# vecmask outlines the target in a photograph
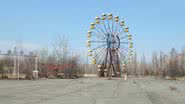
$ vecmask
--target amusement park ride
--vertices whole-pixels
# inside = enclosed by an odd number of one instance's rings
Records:
[[[90,28],[87,35],[87,44],[86,44],[89,50],[87,51],[89,52],[88,56],[92,57],[92,64],[98,64],[98,72],[100,77],[121,77],[122,72],[125,77],[127,74],[127,64],[131,63],[132,52],[133,44],[132,40],[132,36],[129,32],[129,29],[126,25],[125,27],[125,22],[124,20],[120,20],[119,16],[115,16],[115,18],[111,13],[109,14],[102,14],[102,16],[101,17],[97,17],[95,18],[95,22],[91,23]]]

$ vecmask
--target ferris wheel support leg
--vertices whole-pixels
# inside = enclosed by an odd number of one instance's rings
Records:
[[[127,80],[127,71],[128,70],[124,69],[123,76],[124,80]]]
[[[112,69],[110,67],[108,75],[108,80],[111,80],[112,78]]]
[[[112,67],[111,63],[108,67],[107,72],[107,76],[110,81],[112,78],[112,72],[111,65]]]
[[[125,81],[126,79],[127,81],[127,74],[125,74],[123,76]]]

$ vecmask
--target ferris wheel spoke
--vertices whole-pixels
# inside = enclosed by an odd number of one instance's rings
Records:
[[[124,60],[126,57],[126,55],[125,55],[121,52],[118,50],[118,53],[121,54],[119,55],[123,57]]]
[[[122,33],[123,31],[124,33],[124,29],[121,25],[118,30],[118,31]]]
[[[124,53],[128,53],[130,50],[124,48],[120,48],[119,51]]]
[[[120,36],[124,35],[125,32],[119,31],[117,31],[117,34]]]
[[[104,62],[104,60],[105,54],[101,55],[99,58],[100,62],[98,63],[103,64]]]
[[[101,22],[101,19],[99,24],[98,24],[100,27],[102,31],[104,31],[104,35],[107,36],[107,33],[106,28],[104,29],[104,26],[100,25],[104,23]]]
[[[104,59],[103,57],[103,62],[106,66],[107,63],[108,53],[108,48],[106,48],[106,53]]]
[[[98,29],[102,31],[103,34],[106,36],[106,32],[104,32],[103,28],[101,26],[100,24],[98,24],[96,25]],[[98,25],[99,25],[99,26]],[[100,26],[100,27],[99,27]]]
[[[125,36],[120,38],[120,39],[124,39],[128,37],[128,35]]]
[[[108,30],[107,29],[104,21],[102,20],[100,20],[101,24],[103,24],[103,26],[107,34],[108,34]]]
[[[105,40],[101,37],[97,37],[99,36],[93,35],[99,40]]]
[[[109,34],[113,33],[111,31],[110,23],[110,20],[108,20],[108,26]]]
[[[118,53],[122,60],[123,59],[126,57],[120,53],[119,51]]]
[[[113,19],[112,21],[112,33],[111,31],[112,35],[114,31],[114,25],[115,23]]]
[[[102,45],[94,48],[91,50],[95,50],[106,46],[106,44],[104,44]]]
[[[95,43],[106,43],[106,41],[95,41],[93,40],[90,42]]]
[[[127,47],[123,47],[125,46],[120,45],[120,49],[123,49],[129,51],[127,50],[131,50]]]
[[[125,57],[120,54],[119,55],[121,59],[120,58],[121,62],[120,60],[121,63],[126,63],[126,57]]]
[[[102,47],[104,48],[101,48],[97,50],[94,51],[99,51],[99,53],[102,53],[105,49],[107,47]]]
[[[99,50],[98,53],[95,49],[95,56],[94,57],[100,56],[103,52],[105,50],[103,49]]]
[[[104,37],[105,34],[100,32],[98,29],[93,29],[95,30],[94,32],[94,34],[96,30],[97,33],[96,32],[97,36],[99,33],[99,36],[103,37]],[[103,36],[101,36],[101,35],[102,35]]]
[[[104,58],[106,55],[104,52],[103,55],[100,56],[100,60],[102,60],[100,62],[101,64],[104,63]]]
[[[123,35],[125,33],[126,35],[126,33],[123,27],[120,26],[119,31],[118,29],[119,36]]]
[[[126,39],[128,36],[126,33],[119,39]]]
[[[125,52],[127,52],[131,50],[132,49],[130,49],[126,47],[120,46],[120,49],[118,50]]]
[[[114,34],[116,30],[116,29],[118,26],[118,24],[115,24],[113,27],[112,35],[113,34]],[[115,22],[114,21],[114,23],[115,23]]]
[[[107,38],[103,37],[105,36],[99,35],[95,32],[91,33],[94,34],[92,35],[99,39],[104,40]]]
[[[127,33],[123,31],[122,34],[120,31],[119,36],[127,36]]]
[[[129,44],[129,42],[119,42],[122,44]]]
[[[128,51],[124,50],[119,50],[119,51],[122,55],[127,56],[128,55]]]
[[[104,52],[102,52],[106,50],[105,49],[104,47],[103,49],[99,50],[98,54],[95,50],[95,56],[93,57],[95,57],[99,60],[101,61],[98,63],[101,63],[103,55],[104,57]]]
[[[117,31],[117,29],[118,29],[120,25],[118,23],[117,25],[114,32],[113,33],[114,35]]]

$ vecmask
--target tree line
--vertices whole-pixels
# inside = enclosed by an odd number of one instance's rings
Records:
[[[128,74],[139,76],[137,75],[145,75],[145,76],[149,75],[153,76],[153,75],[157,76],[161,76],[165,77],[166,76],[173,77],[177,77],[184,76],[185,74],[185,47],[184,46],[179,54],[175,48],[172,48],[170,52],[166,54],[165,55],[162,51],[158,53],[157,52],[153,52],[152,57],[150,62],[149,63],[147,59],[146,61],[146,58],[144,54],[143,55],[139,61],[137,58],[137,53],[135,53],[132,59],[132,63],[128,65]]]
[[[45,48],[37,50],[33,53],[38,57],[38,68],[40,77],[53,77],[53,78],[66,76],[64,77],[68,78],[72,78],[76,76],[81,76],[85,73],[86,74],[96,74],[97,72],[97,66],[89,64],[88,61],[87,55],[82,53],[81,54],[77,54],[69,48],[69,44],[67,38],[64,36],[59,36],[53,45],[52,44],[52,49],[49,49]],[[142,75],[149,76],[147,75],[154,76],[164,76],[162,77],[168,76],[173,77],[180,76],[184,76],[185,74],[185,47],[183,47],[181,51],[182,52],[177,52],[175,48],[172,48],[170,52],[166,54],[161,51],[160,53],[154,52],[153,51],[152,58],[147,60],[145,54],[142,55],[142,57],[138,58],[137,53],[135,52],[132,58],[132,62],[131,63],[127,65],[127,73],[130,75],[135,75],[137,76]],[[34,57],[26,57],[28,58],[24,58],[20,59],[20,73],[25,74],[29,77],[32,75],[32,71],[35,69],[35,61]],[[13,60],[14,62],[13,57],[7,56],[2,57],[1,55],[0,60],[0,74],[7,74],[7,73],[11,74],[13,71],[13,65],[14,67]],[[65,65],[69,66],[64,68],[62,67],[58,67],[51,69],[47,67],[49,66],[67,66]],[[64,75],[59,75],[62,73]]]

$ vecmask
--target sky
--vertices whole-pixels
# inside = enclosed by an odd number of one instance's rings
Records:
[[[152,52],[157,51],[155,52],[163,51],[167,53],[174,47],[180,52],[182,46],[185,46],[185,28],[185,1],[183,0],[117,0],[0,0],[0,50],[6,52],[6,50],[11,49],[18,43],[22,43],[24,48],[29,50],[40,49],[44,47],[51,47],[56,40],[59,35],[65,35],[69,42],[70,49],[75,51],[80,52],[87,49],[85,46],[86,40],[86,35],[89,28],[90,23],[93,22],[95,17],[99,16],[103,13],[113,13],[114,15],[118,15],[124,19],[126,23],[130,30],[130,32],[133,36],[134,50],[140,55],[145,54],[148,58],[152,56]]]

